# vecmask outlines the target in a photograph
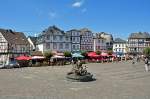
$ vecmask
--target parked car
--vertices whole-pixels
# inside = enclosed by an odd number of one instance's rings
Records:
[[[4,64],[2,63],[0,63],[0,69],[4,68]]]
[[[17,61],[11,61],[3,66],[6,68],[19,68],[20,67]]]

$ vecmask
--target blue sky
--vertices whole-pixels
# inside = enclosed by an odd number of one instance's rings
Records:
[[[66,31],[71,29],[74,28],[80,29],[81,28],[86,27],[90,29],[94,32],[107,32],[113,34],[114,37],[120,37],[126,39],[130,33],[135,32],[140,32],[138,31],[145,32],[143,31],[150,32],[150,0],[0,0],[0,28],[8,28],[12,29],[16,31],[22,31],[26,33],[28,35],[33,35],[40,32],[49,26],[54,25],[55,25]]]

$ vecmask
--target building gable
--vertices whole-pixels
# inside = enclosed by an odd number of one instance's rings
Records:
[[[0,31],[0,42],[8,42],[2,34]]]

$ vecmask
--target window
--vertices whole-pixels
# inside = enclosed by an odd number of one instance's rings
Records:
[[[50,44],[48,43],[46,43],[46,49],[50,49]]]
[[[53,40],[57,40],[57,38],[54,34],[53,39]]]
[[[65,45],[65,49],[69,49],[69,44],[67,42]]]
[[[119,52],[121,52],[121,48],[119,48]]]
[[[69,41],[69,37],[66,37],[66,41]]]
[[[120,48],[120,43],[119,46]]]
[[[76,49],[75,45],[73,45],[73,49]]]
[[[80,37],[77,37],[77,42],[80,42]]]
[[[53,49],[57,49],[57,43],[53,43]]]
[[[75,32],[73,32],[73,36],[75,36]]]
[[[75,37],[73,37],[72,41],[75,42]]]
[[[21,47],[21,52],[24,52],[25,51],[25,47]],[[14,49],[15,51],[15,48]]]
[[[77,46],[77,50],[81,49],[80,48],[78,44]]]
[[[59,49],[63,49],[63,43],[60,43],[59,45]]]
[[[59,36],[61,42],[63,40],[63,36]]]
[[[117,43],[116,46],[117,48]]]
[[[50,35],[48,35],[46,37],[48,41],[50,39]]]

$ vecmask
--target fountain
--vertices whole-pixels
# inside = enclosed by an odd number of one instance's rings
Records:
[[[94,76],[90,73],[86,71],[88,70],[86,68],[88,67],[85,66],[83,67],[81,62],[79,61],[75,64],[73,64],[73,68],[72,68],[71,72],[68,72],[66,78],[72,81],[86,82],[94,80],[93,79],[92,77]]]

